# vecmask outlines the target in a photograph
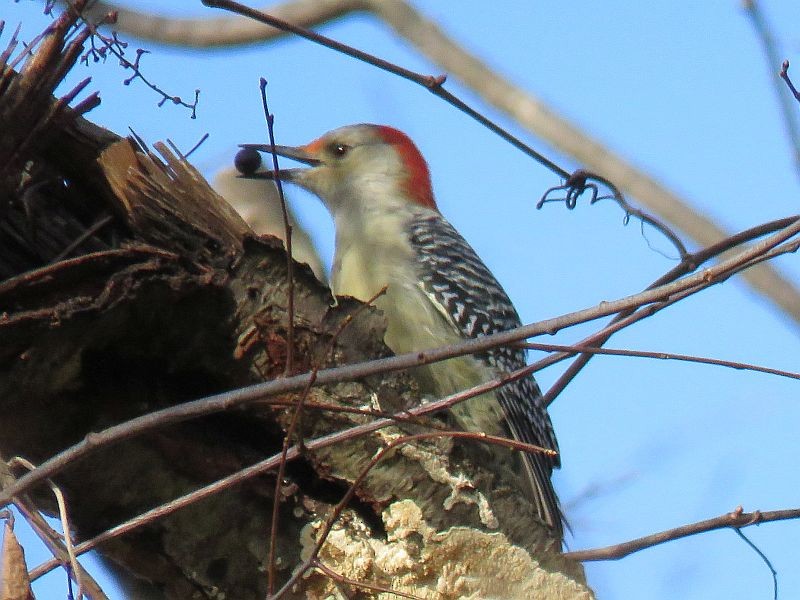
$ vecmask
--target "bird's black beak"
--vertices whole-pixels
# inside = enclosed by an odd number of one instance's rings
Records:
[[[270,168],[261,169],[261,159],[258,153],[261,152],[286,157],[311,166],[317,166],[323,162],[314,157],[303,147],[296,147],[265,144],[240,144],[241,149],[234,162],[242,177],[254,179],[276,179],[276,172]],[[292,180],[297,173],[304,169],[282,169],[277,172],[277,177],[283,180]]]
[[[319,165],[323,162],[311,155],[305,147],[296,147],[276,145],[274,148],[269,144],[241,144],[240,147],[244,149],[250,149],[269,154],[274,153],[280,156],[293,159],[299,162],[313,166]]]

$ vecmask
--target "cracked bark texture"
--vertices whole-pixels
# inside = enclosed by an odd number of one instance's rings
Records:
[[[3,64],[0,79],[0,454],[4,460],[20,455],[38,464],[93,432],[164,407],[282,375],[287,353],[287,265],[283,245],[274,238],[258,237],[188,163],[158,144],[155,151],[91,124],[51,93],[81,53],[79,34],[65,47],[63,38],[77,20],[64,13],[17,73]],[[521,483],[511,468],[493,473],[483,468],[480,447],[441,439],[404,446],[370,471],[337,531],[346,531],[352,544],[338,547],[335,535],[321,555],[353,562],[368,545],[416,555],[402,574],[376,570],[361,573],[368,583],[407,585],[419,564],[416,593],[430,598],[471,597],[459,584],[447,587],[433,574],[463,549],[475,543],[487,562],[463,575],[492,585],[497,561],[516,556],[544,583],[537,590],[549,598],[589,598],[580,565],[564,559],[519,492]],[[167,426],[95,452],[61,472],[55,479],[65,492],[76,537],[81,540],[278,452],[291,412],[258,402],[226,412]],[[263,598],[266,594],[265,570],[275,478],[267,473],[103,545],[99,552],[118,569],[149,583],[150,591],[166,598]],[[402,425],[311,453],[288,465],[282,492],[278,537],[278,575],[285,582],[309,547],[311,531],[320,525],[373,454],[402,433],[422,431],[421,425]],[[295,264],[295,362],[297,372],[385,356],[382,314],[346,298],[333,305],[329,290],[301,264]],[[413,381],[401,373],[312,389],[310,399],[348,407],[376,407],[392,413],[420,402]],[[307,411],[302,420],[303,435],[311,439],[364,421],[363,414]],[[334,584],[317,572],[285,597],[316,597]],[[414,515],[416,534],[396,534],[397,507]],[[39,509],[53,515],[54,504],[45,485],[32,494]],[[335,330],[352,315],[352,320],[328,353]]]

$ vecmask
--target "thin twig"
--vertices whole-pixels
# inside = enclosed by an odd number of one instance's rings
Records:
[[[294,302],[295,298],[294,287],[294,264],[292,250],[292,227],[289,220],[287,205],[281,180],[278,174],[279,170],[278,157],[275,151],[274,124],[274,115],[269,112],[266,90],[267,82],[265,78],[260,77],[260,89],[264,114],[266,121],[272,156],[274,178],[280,201],[285,236],[287,259],[288,298],[287,303],[287,349],[285,369],[284,374],[288,376],[293,374],[294,352]]]
[[[210,134],[206,132],[201,137],[189,151],[184,154],[171,139],[167,138],[167,142],[173,150],[181,159],[185,160],[199,148],[210,136]]]
[[[568,209],[574,209],[577,203],[578,198],[588,191],[591,197],[590,204],[594,204],[601,200],[610,199],[615,201],[625,212],[624,225],[628,222],[630,217],[634,216],[644,223],[648,224],[660,232],[675,246],[682,260],[687,256],[688,252],[680,237],[665,223],[630,204],[619,189],[608,179],[600,175],[579,168],[571,174],[563,185],[548,188],[535,207],[540,210],[546,202],[563,201]],[[600,196],[598,184],[607,187],[611,192],[610,196]],[[551,193],[564,190],[567,194],[562,198],[550,198]]]
[[[769,569],[771,573],[773,581],[773,600],[778,600],[778,585],[777,572],[769,559],[739,528],[734,528],[734,532],[759,556]]]
[[[783,61],[779,75],[784,81],[796,100],[800,103],[800,91],[797,90],[788,74],[790,64],[788,59]]]
[[[63,536],[49,526],[47,522],[28,499],[27,498],[15,502],[15,506],[24,517],[33,530],[54,556],[54,566],[63,565],[68,566],[76,555],[74,547],[71,554],[62,542]],[[80,571],[80,579],[84,587],[83,590],[87,597],[93,600],[109,600],[95,579],[76,560],[75,564]]]
[[[113,24],[116,20],[116,13],[110,12],[105,14],[95,23],[86,17],[82,8],[77,10],[77,14],[91,33],[91,48],[81,57],[81,62],[88,66],[90,57],[94,62],[106,60],[108,53],[116,58],[123,69],[129,69],[133,70],[133,75],[123,80],[123,85],[127,86],[137,79],[142,81],[149,88],[161,97],[157,105],[161,107],[168,102],[188,108],[191,112],[190,118],[196,119],[196,111],[198,106],[200,90],[195,88],[194,102],[188,103],[179,96],[169,94],[145,76],[140,67],[140,62],[143,56],[150,53],[147,49],[137,48],[133,62],[128,59],[125,52],[128,44],[120,40],[114,31],[109,37],[101,33],[98,27],[108,24]],[[101,48],[95,47],[94,39],[99,39],[102,44]]]
[[[275,573],[275,557],[277,549],[277,534],[281,496],[280,492],[287,460],[286,459],[291,441],[294,436],[302,415],[303,407],[316,380],[320,365],[315,365],[308,382],[299,397],[293,412],[291,421],[284,436],[281,454],[281,459],[276,477],[270,535],[270,542],[268,556],[268,593],[272,594],[274,589]],[[326,351],[322,354],[323,360],[327,360],[332,353],[339,338],[350,324],[355,316],[359,314],[385,293],[387,288],[385,286],[365,303],[359,306],[355,312],[347,315],[331,337]],[[302,434],[296,440],[299,447],[303,447]],[[274,140],[270,134],[270,141],[274,151]],[[277,156],[273,151],[273,158],[277,162]],[[275,161],[274,167],[277,173],[278,167]],[[267,109],[265,104],[265,112],[269,114]]]
[[[729,528],[739,529],[752,525],[775,521],[796,519],[800,518],[800,508],[762,512],[758,511],[747,513],[743,512],[743,508],[739,507],[733,511],[714,518],[663,531],[618,544],[594,549],[568,552],[563,555],[572,560],[581,561],[618,560],[638,551],[678,539],[718,529]]]
[[[59,262],[68,256],[86,240],[108,224],[113,221],[113,216],[109,215],[106,215],[101,217],[89,227],[54,258],[52,259],[51,263]]]
[[[384,594],[392,594],[404,598],[408,598],[412,600],[425,600],[425,599],[408,593],[395,590],[387,587],[374,584],[370,584],[352,579],[344,576],[336,572],[322,563],[318,558],[313,563],[313,568],[318,569],[335,581],[358,588],[364,589]]]
[[[436,76],[424,75],[405,68],[353,47],[273,16],[267,13],[250,8],[232,0],[202,0],[204,5],[229,11],[294,34],[403,78],[419,85],[477,121],[506,141],[553,172],[558,176],[565,179],[569,176],[569,172],[530,147],[521,140],[444,88],[445,75]]]
[[[747,262],[733,269],[729,276],[732,276],[740,273],[744,270],[767,261],[772,260],[782,255],[796,253],[800,247],[800,240],[793,240],[784,243],[770,250],[759,256],[754,257]]]
[[[81,600],[83,596],[84,585],[82,576],[84,572],[79,563],[75,551],[71,537],[71,528],[66,503],[62,491],[52,480],[48,479],[47,483],[56,498],[66,552],[70,566],[70,576],[74,579],[78,586],[77,599]],[[9,467],[21,466],[30,472],[35,471],[36,466],[25,458],[17,456],[12,458],[8,462]]]
[[[784,87],[775,76],[775,70],[782,62],[772,30],[761,8],[758,0],[745,0],[742,5],[752,24],[762,48],[765,60],[777,99],[788,140],[791,148],[797,174],[800,175],[800,125],[798,121],[796,108],[787,95]]]
[[[647,358],[663,360],[671,360],[696,363],[726,367],[737,370],[746,370],[800,380],[800,372],[794,372],[742,362],[675,353],[624,349],[613,349],[582,345],[565,345],[528,342],[522,342],[515,345],[523,348],[545,352],[584,353],[604,355]]]

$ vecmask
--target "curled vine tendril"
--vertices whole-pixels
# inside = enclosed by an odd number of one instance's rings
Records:
[[[555,202],[563,202],[569,210],[576,208],[578,200],[586,194],[589,198],[589,204],[592,205],[602,200],[613,200],[622,208],[625,213],[622,224],[627,225],[632,217],[636,217],[644,224],[648,224],[660,232],[673,244],[682,260],[688,255],[687,249],[677,234],[664,223],[658,219],[631,205],[615,185],[603,177],[583,169],[579,169],[572,173],[562,185],[552,187],[547,189],[536,205],[536,209],[541,209],[546,203]],[[601,188],[607,189],[610,193],[601,195]]]

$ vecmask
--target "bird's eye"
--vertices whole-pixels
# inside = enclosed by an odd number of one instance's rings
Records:
[[[351,146],[345,144],[339,143],[333,143],[330,148],[332,154],[338,157],[342,157],[342,156],[346,155],[351,148]]]

